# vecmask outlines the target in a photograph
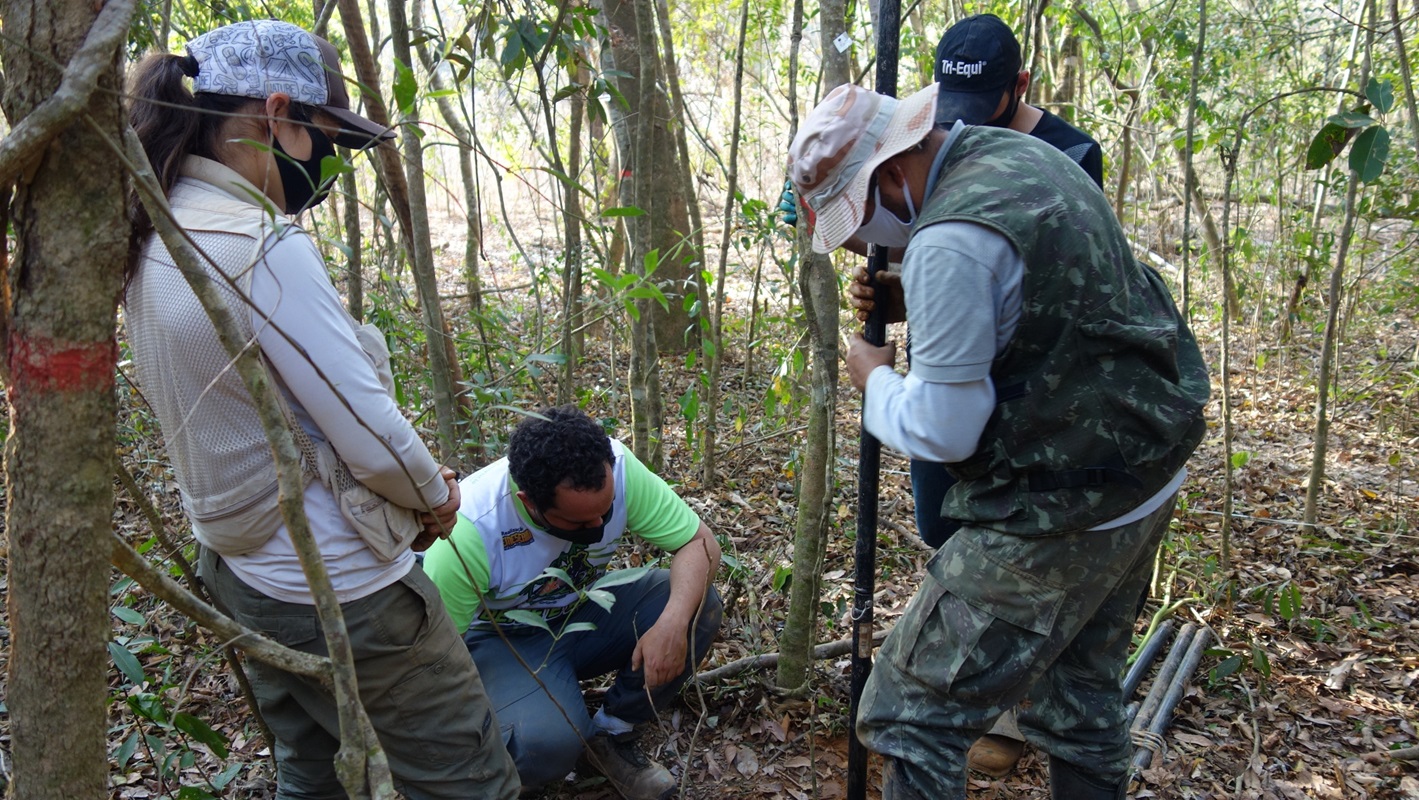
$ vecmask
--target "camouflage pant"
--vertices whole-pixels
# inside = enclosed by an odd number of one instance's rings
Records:
[[[1006,535],[968,525],[956,533],[928,563],[926,579],[877,656],[860,702],[857,734],[868,749],[896,759],[896,771],[923,796],[953,800],[965,797],[967,748],[1006,710],[1027,699],[1018,721],[1026,739],[1051,756],[1085,768],[1107,781],[1125,777],[1130,752],[1120,680],[1133,628],[1136,600],[1149,579],[1153,557],[1171,518],[1173,503],[1168,503],[1142,520],[1107,530],[1032,537]]]

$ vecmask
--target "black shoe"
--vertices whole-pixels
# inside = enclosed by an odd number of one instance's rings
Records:
[[[883,772],[882,800],[927,800],[926,796],[917,790],[908,777],[900,761],[894,757],[887,757]]]
[[[1122,779],[1111,780],[1050,755],[1049,762],[1050,788],[1052,800],[1126,800],[1128,781],[1126,776]]]

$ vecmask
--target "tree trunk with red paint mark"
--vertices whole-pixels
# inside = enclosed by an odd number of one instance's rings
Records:
[[[80,117],[55,137],[17,184],[11,211],[16,246],[9,272],[11,326],[5,352],[11,431],[6,447],[9,620],[13,626],[6,700],[12,720],[14,797],[20,800],[107,797],[106,725],[109,557],[116,413],[113,383],[116,349],[114,320],[128,238],[122,177],[97,133]],[[2,0],[3,66],[8,85],[3,107],[12,127],[57,91],[63,67],[84,41],[101,5],[88,0]],[[84,112],[113,137],[121,130],[119,46],[114,46]]]

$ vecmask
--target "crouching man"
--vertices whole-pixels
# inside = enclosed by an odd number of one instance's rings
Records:
[[[513,432],[507,456],[463,480],[459,518],[451,536],[428,549],[423,567],[438,588],[476,663],[524,787],[534,789],[567,776],[582,753],[629,800],[662,800],[673,795],[678,783],[665,767],[648,758],[639,745],[637,726],[650,721],[672,699],[706,654],[722,620],[721,600],[711,583],[722,551],[707,527],[674,491],[584,413],[573,407],[558,407],[525,419]],[[630,533],[674,555],[669,568],[626,571],[624,582],[615,575],[596,590],[625,535]],[[578,682],[614,672],[616,677],[595,715],[589,714]]]

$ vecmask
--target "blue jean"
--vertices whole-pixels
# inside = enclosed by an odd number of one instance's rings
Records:
[[[956,483],[956,479],[948,472],[944,464],[913,459],[910,463],[912,494],[914,499],[917,530],[921,539],[933,548],[940,548],[952,534],[961,527],[962,522],[942,517],[942,506],[947,491]]]
[[[495,630],[471,629],[463,637],[481,676],[524,787],[536,788],[563,777],[572,770],[592,730],[579,682],[615,671],[617,676],[603,699],[605,712],[635,725],[652,720],[676,695],[708,651],[722,619],[722,603],[715,588],[709,587],[697,620],[691,629],[685,669],[674,681],[647,691],[642,671],[628,666],[639,635],[650,628],[662,614],[670,594],[669,570],[651,570],[636,581],[607,589],[617,597],[609,613],[594,602],[584,601],[579,608],[553,623],[554,631],[581,621],[596,626],[588,630],[575,630],[555,638],[543,629],[525,625],[502,625],[507,642]]]

